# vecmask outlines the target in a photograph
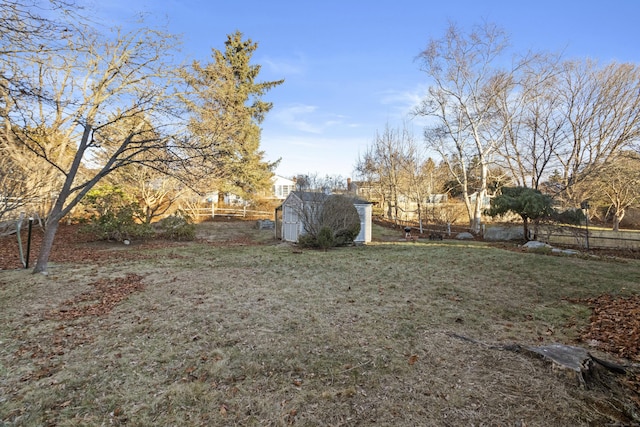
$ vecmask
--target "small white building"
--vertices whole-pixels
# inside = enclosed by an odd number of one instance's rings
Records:
[[[306,233],[302,218],[303,212],[308,215],[318,208],[327,198],[332,197],[332,195],[314,192],[310,192],[292,191],[277,210],[281,210],[281,217],[276,213],[276,236],[284,241],[293,242],[297,242],[300,236]],[[354,243],[366,243],[371,242],[372,206],[370,202],[357,198],[352,198],[360,219],[360,232],[354,240]]]

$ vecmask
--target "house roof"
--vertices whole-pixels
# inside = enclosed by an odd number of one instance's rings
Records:
[[[295,185],[295,181],[292,180],[281,176],[279,175],[273,175],[271,179],[274,185]]]

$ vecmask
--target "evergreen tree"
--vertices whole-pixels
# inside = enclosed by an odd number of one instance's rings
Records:
[[[197,139],[200,146],[208,148],[209,156],[204,157],[203,174],[214,179],[206,185],[215,185],[219,191],[232,191],[242,195],[249,194],[269,187],[273,169],[277,163],[270,163],[264,160],[264,152],[260,150],[261,125],[266,114],[272,107],[272,103],[263,101],[262,96],[271,89],[283,83],[284,80],[261,82],[256,81],[261,67],[249,63],[258,45],[249,39],[243,41],[243,34],[239,31],[227,36],[224,52],[216,49],[212,51],[212,62],[203,65],[196,61],[192,65],[190,72],[185,73],[184,77],[193,92],[186,101],[192,115],[190,123],[190,132],[193,138]]]
[[[551,216],[554,212],[552,205],[552,200],[550,196],[542,194],[539,190],[532,189],[527,187],[503,187],[501,195],[495,197],[491,202],[491,207],[484,213],[493,217],[505,214],[511,212],[520,216],[523,222],[523,232],[525,240],[529,240],[529,220],[537,221],[542,218]]]

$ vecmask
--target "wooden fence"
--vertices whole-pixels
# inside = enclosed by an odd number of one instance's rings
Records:
[[[553,245],[572,246],[582,248],[607,249],[617,249],[640,250],[640,231],[627,230],[617,231],[589,228],[588,233],[586,227],[571,227],[543,226],[540,228],[539,239]]]
[[[192,209],[191,211],[195,217],[209,217],[213,218],[220,217],[236,218],[251,219],[274,219],[274,212],[247,209],[246,207],[228,208],[214,208],[208,207],[204,208]]]
[[[640,250],[640,230],[629,230],[615,231],[589,227],[588,232],[586,227],[541,225],[537,239],[553,245],[573,247],[584,249],[611,249]],[[449,236],[449,231],[452,236],[464,231],[469,231],[468,226],[457,225],[435,224],[424,223],[423,228],[423,234],[427,235],[433,233]],[[396,227],[400,230],[406,226],[412,227],[414,232],[419,230],[419,224],[414,221],[399,221],[395,222],[379,217],[374,218],[374,222],[387,227]],[[513,229],[521,230],[523,225],[517,224],[512,224]]]

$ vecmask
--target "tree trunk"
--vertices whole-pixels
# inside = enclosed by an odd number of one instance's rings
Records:
[[[486,190],[482,190],[477,192],[475,201],[473,209],[473,216],[471,220],[471,228],[474,233],[479,233],[481,229],[482,215],[482,208],[484,199],[486,194]]]
[[[97,176],[93,185],[86,186],[84,190],[78,194],[78,198],[71,202],[66,208],[64,206],[71,194],[71,187],[74,179],[79,169],[84,153],[88,146],[88,142],[93,128],[89,125],[85,125],[83,135],[72,163],[69,169],[62,187],[47,219],[45,233],[42,244],[33,273],[42,273],[47,270],[48,262],[52,247],[59,224],[61,220],[77,203],[80,199],[99,179]]]
[[[474,213],[473,215],[474,210],[472,206],[471,207],[471,202],[468,194],[465,189],[465,191],[463,191],[463,198],[466,210],[468,215],[469,221],[469,226],[472,231],[474,228]]]
[[[480,188],[476,193],[476,200],[474,212],[473,225],[473,230],[475,233],[479,233],[481,229],[482,218],[482,214],[485,197],[487,196],[487,187],[488,167],[484,155],[479,148],[479,157],[481,177]]]
[[[46,272],[49,258],[52,248],[57,230],[59,225],[60,219],[56,219],[47,224],[43,238],[42,245],[39,252],[36,264],[34,268],[33,273],[42,273]]]
[[[623,210],[618,210],[614,213],[613,218],[613,231],[619,231],[620,222],[621,222],[625,215],[625,211]]]
[[[522,216],[523,224],[523,233],[524,239],[525,241],[529,241],[529,228],[528,219],[526,216]]]
[[[479,192],[476,199],[472,224],[472,229],[474,233],[479,233],[481,229],[482,211],[481,207],[483,198],[483,192]]]

